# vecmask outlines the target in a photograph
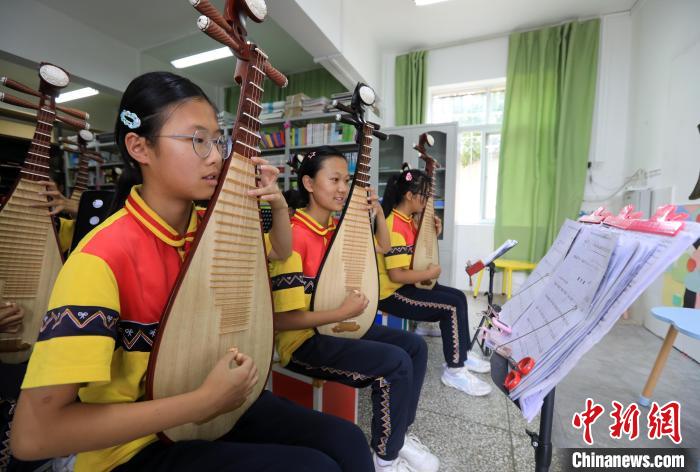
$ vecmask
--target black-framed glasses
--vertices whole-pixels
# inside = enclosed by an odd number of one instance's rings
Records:
[[[189,139],[192,141],[193,149],[200,158],[205,159],[209,157],[215,144],[223,160],[230,158],[232,148],[232,138],[223,134],[216,137],[212,137],[209,132],[201,129],[196,129],[192,135],[157,135],[153,137],[181,139]]]

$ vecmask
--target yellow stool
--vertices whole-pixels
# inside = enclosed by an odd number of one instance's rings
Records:
[[[535,263],[524,261],[497,259],[495,262],[495,267],[498,268],[503,269],[504,272],[502,280],[502,293],[506,294],[508,300],[512,295],[512,275],[513,271],[518,271],[525,270],[530,271],[537,267]],[[473,295],[475,299],[477,297],[482,279],[486,268],[484,268],[478,275],[477,281],[475,285]]]

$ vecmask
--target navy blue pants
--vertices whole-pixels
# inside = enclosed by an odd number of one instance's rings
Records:
[[[420,289],[408,284],[400,288],[390,296],[380,301],[378,306],[381,311],[398,317],[415,321],[432,322],[439,321],[442,339],[444,359],[449,367],[462,367],[467,357],[467,353],[470,348],[467,301],[464,293],[457,289],[436,284],[432,290]]]
[[[373,409],[371,446],[378,456],[387,460],[394,460],[402,446],[407,429],[414,421],[427,364],[427,345],[421,337],[412,333],[373,324],[361,339],[348,339],[316,334],[296,350],[286,368],[299,373],[321,379],[336,381],[343,384],[359,388],[371,385]]]
[[[240,419],[232,431],[216,441],[191,440],[168,444],[157,442],[151,444],[141,451],[128,462],[114,469],[114,471],[210,471],[251,472],[255,471],[314,472],[370,472],[374,470],[369,448],[363,433],[358,427],[343,419],[304,408],[265,391]]]

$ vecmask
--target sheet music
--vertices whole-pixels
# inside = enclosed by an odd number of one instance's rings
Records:
[[[583,228],[563,261],[556,269],[532,304],[509,324],[514,332],[510,335],[498,335],[491,338],[497,346],[508,345],[512,350],[512,357],[517,360],[528,356],[535,359],[536,363],[584,318],[606,272],[611,257],[619,239],[619,235],[590,226]]]
[[[518,397],[532,385],[536,383],[554,367],[561,363],[562,359],[569,355],[574,347],[583,337],[589,333],[600,317],[617,298],[655,250],[655,245],[649,243],[645,244],[635,238],[625,238],[619,233],[618,242],[610,259],[607,270],[591,305],[579,322],[560,338],[556,345],[540,358],[532,372],[510,393],[514,398]],[[610,231],[606,228],[600,228],[601,231]]]
[[[568,332],[563,334],[554,330],[540,329],[539,334],[548,332],[551,339],[538,342],[521,342],[523,350],[517,353],[521,356],[532,355],[525,352],[527,348],[539,353],[542,358],[536,360],[536,366],[511,393],[511,398],[519,400],[524,417],[530,421],[538,412],[547,393],[559,383],[577,363],[579,359],[609,331],[620,316],[658,276],[662,274],[690,245],[700,237],[700,224],[687,221],[684,230],[674,237],[620,230],[604,227],[594,227],[617,240],[617,244],[608,262],[605,272],[584,314],[578,313],[577,323],[571,323]],[[585,256],[585,251],[577,249],[575,243],[565,261],[575,253],[580,257]],[[525,333],[516,325],[511,336],[515,338]],[[554,275],[556,279],[565,267],[564,262]],[[542,296],[535,300],[539,305]],[[583,232],[577,240],[584,238]],[[548,346],[548,350],[540,349]],[[546,287],[544,293],[550,289]]]
[[[483,260],[484,267],[489,264],[504,254],[518,244],[518,241],[510,239],[504,242],[501,246]]]
[[[569,251],[583,224],[568,220],[566,220],[550,249],[527,278],[523,284],[522,288],[503,306],[499,316],[505,323],[510,324],[531,305],[535,297],[539,295],[549,279],[550,274],[557,268]]]

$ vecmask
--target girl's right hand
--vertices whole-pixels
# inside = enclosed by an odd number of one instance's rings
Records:
[[[231,411],[243,405],[248,397],[252,392],[258,380],[258,370],[251,357],[240,352],[235,348],[220,359],[210,372],[198,390],[201,394],[207,407],[201,421],[203,423],[217,416]]]
[[[439,265],[433,264],[429,264],[427,268],[429,272],[429,279],[435,279],[439,277],[441,273],[441,268]]]
[[[0,333],[8,333],[13,334],[18,332],[21,328],[24,315],[24,309],[16,303],[8,302],[3,305],[0,305]]]
[[[340,311],[342,315],[341,321],[361,314],[367,306],[369,302],[368,298],[358,290],[354,290],[346,296],[340,308]]]

